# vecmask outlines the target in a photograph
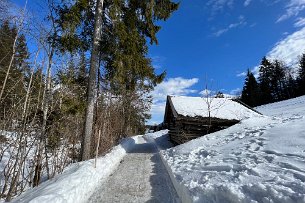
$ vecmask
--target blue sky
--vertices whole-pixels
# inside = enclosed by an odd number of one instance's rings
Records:
[[[166,70],[167,76],[164,82],[157,86],[153,93],[154,99],[151,112],[152,116],[148,123],[159,123],[163,121],[166,95],[179,95],[200,96],[200,93],[208,83],[208,89],[214,91],[221,91],[227,94],[237,94],[243,87],[245,71],[249,68],[257,74],[257,67],[263,56],[280,59],[289,65],[296,66],[298,55],[305,51],[305,0],[181,0],[179,10],[175,12],[168,21],[158,23],[163,27],[158,34],[159,45],[150,46],[149,55],[153,60],[153,64],[159,74]],[[28,8],[37,11],[42,0],[28,0]],[[25,0],[13,0],[20,8],[24,6]]]
[[[208,83],[208,89],[215,91],[220,90],[228,94],[236,94],[243,86],[245,72],[248,68],[256,72],[257,66],[265,55],[271,58],[277,58],[284,61],[289,65],[295,66],[298,57],[305,49],[305,6],[305,0],[210,0],[206,1],[198,0],[181,0],[180,9],[174,13],[170,19],[164,23],[160,23],[163,29],[158,33],[159,45],[150,47],[150,55],[153,59],[153,63],[158,72],[166,70],[167,74],[166,80],[157,87],[153,95],[155,97],[152,110],[152,118],[148,123],[157,123],[162,122],[163,118],[166,94],[200,96],[200,93]]]

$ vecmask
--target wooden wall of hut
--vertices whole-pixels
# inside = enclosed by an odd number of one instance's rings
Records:
[[[182,144],[191,140],[205,135],[211,133],[227,128],[239,122],[238,120],[229,120],[214,118],[191,117],[183,116],[179,115],[178,118],[176,118],[172,120],[168,123],[170,140],[175,144]]]

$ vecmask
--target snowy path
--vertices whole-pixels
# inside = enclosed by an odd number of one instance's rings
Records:
[[[175,190],[170,180],[170,178],[162,162],[155,145],[146,141],[143,137],[141,137],[133,150],[126,155],[116,170],[108,179],[108,180],[97,188],[93,195],[90,197],[89,202],[100,202],[104,203],[109,202],[122,202],[126,203],[131,202],[177,202],[178,198]]]

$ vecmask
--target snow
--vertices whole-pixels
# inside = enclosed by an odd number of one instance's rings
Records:
[[[132,149],[136,144],[138,142],[139,136],[134,137],[125,139],[117,146],[112,149],[109,153],[102,157],[98,158],[96,168],[94,168],[94,160],[92,160],[76,163],[71,165],[61,174],[54,177],[54,178],[43,183],[37,187],[27,191],[22,195],[13,200],[13,202],[24,202],[37,203],[44,202],[63,203],[86,202],[93,192],[96,187],[107,179],[112,172],[114,171],[128,151],[132,150]]]
[[[258,107],[256,107],[256,110],[266,115],[273,116],[284,117],[288,117],[288,118],[294,115],[299,115],[304,116],[305,114],[305,107],[304,109],[305,103],[305,96],[301,96],[301,97],[294,98],[292,99],[279,102],[272,103],[267,105],[263,105]]]
[[[222,103],[214,115],[218,114],[224,104],[233,112],[238,111],[241,122],[229,128],[210,134],[175,147],[171,144],[166,130],[126,139],[104,156],[99,158],[95,169],[93,160],[72,164],[63,173],[33,189],[27,191],[13,202],[100,202],[151,202],[164,200],[168,202],[252,202],[279,202],[292,203],[305,202],[305,96],[285,101],[257,107],[257,110],[266,115],[260,115],[250,110],[244,112],[242,104],[238,106],[231,101]],[[199,114],[199,99],[190,101],[184,97],[171,97],[178,100],[179,113],[187,110],[185,104],[195,106],[190,113]],[[224,114],[230,113],[224,110]]]
[[[171,96],[172,103],[176,110],[179,115],[194,117],[196,116],[207,117],[209,116],[209,110],[212,117],[216,117],[217,118],[233,120],[233,119],[237,120],[241,120],[249,117],[258,116],[259,114],[240,104],[228,98],[207,98],[195,97],[175,96]],[[210,108],[208,107],[210,103]]]
[[[244,119],[239,123],[226,129],[205,136],[186,143],[160,152],[180,198],[185,202],[279,202],[305,202],[305,96],[289,100],[259,107],[256,109],[268,116],[256,116]],[[198,103],[193,101],[193,104],[198,111]],[[153,137],[160,139],[167,134]],[[179,98],[178,101],[185,100]]]
[[[88,201],[88,202],[97,203],[101,202],[105,203],[120,202],[140,202],[138,203],[147,202],[180,202],[166,170],[161,160],[156,147],[154,143],[146,140],[146,136],[139,137],[139,142],[134,147],[123,159],[120,164],[105,183],[99,185]]]

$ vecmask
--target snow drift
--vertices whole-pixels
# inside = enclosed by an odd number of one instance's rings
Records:
[[[73,164],[66,169],[62,174],[56,176],[52,179],[43,183],[37,187],[27,191],[22,195],[13,200],[13,202],[22,202],[39,203],[43,202],[62,203],[86,202],[91,195],[94,191],[95,187],[107,179],[110,174],[116,169],[120,162],[127,152],[131,150],[137,142],[138,136],[133,137],[124,139],[119,145],[114,147],[109,153],[102,157],[98,158],[96,168],[94,168],[94,159],[90,160]]]

